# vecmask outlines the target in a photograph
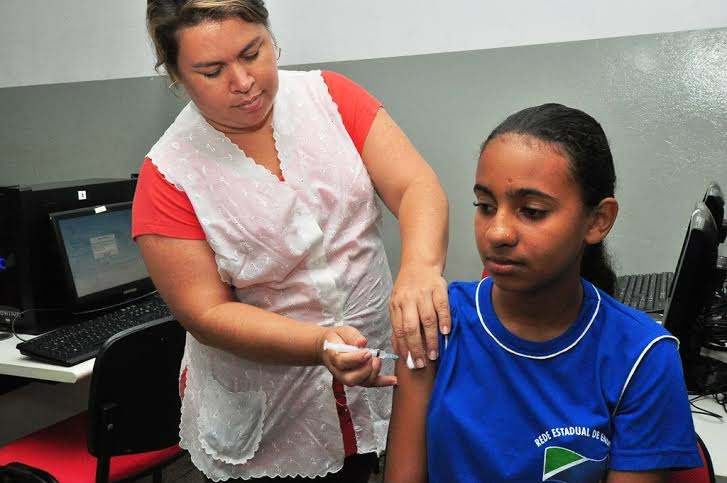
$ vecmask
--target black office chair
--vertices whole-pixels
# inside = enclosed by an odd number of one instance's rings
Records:
[[[119,333],[106,342],[96,358],[90,388],[88,411],[20,439],[0,449],[0,465],[15,462],[28,466],[12,465],[0,466],[0,479],[14,471],[31,472],[35,468],[50,475],[60,483],[106,483],[132,479],[152,473],[154,482],[161,482],[161,469],[184,454],[179,446],[180,400],[178,378],[185,340],[185,331],[174,319],[167,318],[137,326]]]

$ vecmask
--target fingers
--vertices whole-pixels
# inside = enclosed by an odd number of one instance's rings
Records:
[[[425,348],[423,343],[421,334],[419,312],[416,304],[409,303],[402,308],[403,331],[405,336],[406,343],[417,368],[421,368],[425,366]]]
[[[375,357],[362,366],[356,369],[347,372],[341,375],[339,379],[342,383],[348,386],[379,387],[384,387],[394,385],[398,382],[396,376],[390,375],[380,375],[380,372],[382,363],[381,359]]]
[[[396,304],[392,296],[389,309],[392,326],[392,342],[393,350],[401,357],[406,357],[409,352],[404,325],[402,310],[397,302]]]
[[[323,363],[337,380],[348,386],[357,386],[380,387],[394,385],[397,381],[396,377],[380,375],[381,365],[381,359],[374,357],[370,351],[365,350],[350,352],[341,352],[330,349],[325,351],[323,358]],[[330,341],[364,348],[367,342],[365,337],[355,328],[348,326],[340,326],[332,329],[326,333],[325,339]]]
[[[334,328],[336,335],[339,336],[344,344],[353,345],[359,347],[365,347],[367,343],[366,339],[358,330],[351,326],[339,326]]]
[[[390,313],[392,320],[393,337],[396,341],[395,348],[397,354],[404,358],[410,353],[414,361],[415,367],[421,368],[426,365],[425,359],[436,360],[438,356],[438,330],[439,312],[437,306],[433,301],[434,295],[423,295],[417,299],[411,299],[403,301],[393,301],[390,307]],[[444,299],[446,304],[446,291],[444,291]],[[448,317],[448,304],[446,313]]]
[[[373,358],[371,352],[362,350],[358,352],[344,353],[335,352],[329,356],[331,363],[335,369],[342,372],[345,371],[351,371],[363,366]]]
[[[424,334],[426,353],[425,355],[432,361],[436,360],[438,356],[438,336],[437,313],[430,297],[419,302],[418,309],[422,330]]]
[[[417,271],[410,271],[406,273],[402,270],[397,278],[389,307],[396,353],[405,359],[410,353],[416,368],[422,368],[427,364],[427,360],[436,360],[439,355],[439,333],[448,334],[451,330],[451,323],[446,280],[437,273]]]
[[[432,299],[439,323],[439,329],[442,334],[446,335],[451,332],[451,320],[446,283],[444,283],[441,287],[435,288],[432,295]]]

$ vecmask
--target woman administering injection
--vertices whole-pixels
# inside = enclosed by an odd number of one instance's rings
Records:
[[[403,346],[425,365],[419,326],[425,320],[429,352],[436,356],[436,322],[447,321],[446,284],[441,275],[446,251],[447,202],[436,176],[373,96],[349,80],[331,72],[278,72],[276,61],[280,52],[268,27],[268,12],[260,0],[149,0],[146,18],[159,60],[178,87],[182,86],[192,100],[149,153],[141,169],[134,205],[133,230],[155,285],[189,334],[185,354],[186,378],[180,444],[190,452],[193,463],[214,481],[236,478],[330,477],[353,482],[367,480],[370,461],[384,450],[391,402],[391,388],[369,388],[394,384],[396,378],[380,374],[381,360],[369,351],[324,350],[324,342],[388,350],[392,319]],[[401,223],[402,265],[393,285],[381,239],[381,214],[376,193]]]

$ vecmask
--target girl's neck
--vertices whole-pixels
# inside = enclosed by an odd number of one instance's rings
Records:
[[[513,334],[523,339],[535,342],[542,342],[550,340],[564,333],[577,319],[583,299],[583,289],[580,278],[577,274],[573,276],[563,277],[560,281],[525,292],[519,292],[503,290],[494,285],[492,291],[492,301],[494,309],[501,323]]]

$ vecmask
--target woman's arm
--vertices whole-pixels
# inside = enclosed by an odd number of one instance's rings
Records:
[[[429,400],[433,385],[436,369],[436,364],[428,364],[423,370],[413,371],[407,368],[404,360],[400,358],[396,364],[396,372],[398,383],[394,390],[392,414],[390,420],[384,475],[384,483],[424,483],[428,482],[426,436],[426,417]]]
[[[390,211],[399,219],[402,249],[400,270],[391,296],[390,309],[394,334],[402,357],[410,352],[416,364],[423,367],[427,358],[434,360],[438,355],[438,323],[443,333],[449,333],[450,322],[446,282],[442,277],[445,261],[448,238],[448,205],[446,197],[435,173],[419,154],[405,135],[383,109],[379,109],[364,144],[362,157],[376,190]],[[422,344],[420,325],[423,329],[426,344]]]
[[[140,235],[137,241],[154,284],[181,324],[201,343],[222,349],[248,359],[270,364],[301,365],[325,364],[338,380],[348,385],[389,385],[395,383],[394,376],[379,376],[380,360],[366,352],[340,353],[322,350],[324,339],[363,347],[367,340],[353,327],[323,328],[314,323],[295,320],[235,300],[232,289],[221,280],[212,251],[206,241],[173,238],[157,235]]]

